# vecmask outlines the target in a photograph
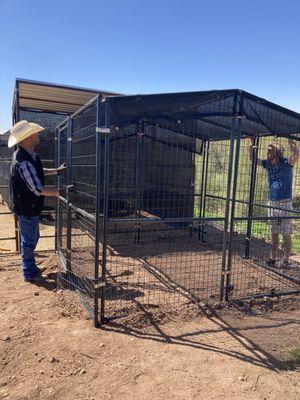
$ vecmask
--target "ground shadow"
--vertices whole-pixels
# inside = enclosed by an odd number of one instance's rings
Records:
[[[137,328],[133,326],[113,320],[108,320],[106,324],[101,327],[106,331],[116,332],[138,338],[152,340],[164,343],[170,343],[181,346],[186,346],[205,351],[224,355],[255,365],[271,370],[277,371],[284,370],[294,370],[295,366],[286,362],[271,354],[271,352],[266,350],[264,346],[259,344],[259,341],[251,338],[251,332],[256,332],[260,330],[266,331],[273,329],[291,325],[300,324],[300,320],[289,318],[283,318],[267,323],[263,317],[261,323],[251,324],[240,326],[238,322],[234,324],[228,321],[227,317],[222,317],[213,310],[204,309],[199,305],[199,313],[204,314],[211,324],[212,328],[195,330],[182,333],[182,328],[180,334],[170,334],[164,326],[157,323],[152,313],[141,304],[137,304],[141,311],[146,315],[149,326],[145,328]],[[216,334],[227,335],[220,340],[216,340]],[[200,327],[202,320],[198,319]]]

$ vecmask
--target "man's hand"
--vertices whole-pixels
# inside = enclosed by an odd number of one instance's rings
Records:
[[[64,162],[62,165],[57,168],[43,168],[43,169],[45,176],[50,176],[57,175],[62,171],[66,169],[66,165]]]
[[[59,166],[56,170],[57,170],[57,174],[58,173],[66,169],[66,163],[65,162]]]

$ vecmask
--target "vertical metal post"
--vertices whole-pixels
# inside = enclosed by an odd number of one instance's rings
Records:
[[[20,235],[19,228],[18,219],[16,214],[14,214],[14,221],[15,237],[15,244],[16,252],[19,252],[20,250]]]
[[[71,263],[72,241],[72,211],[70,206],[71,202],[71,191],[72,169],[72,148],[73,120],[71,116],[68,121],[67,128],[67,168],[66,173],[67,171],[66,182],[66,190],[67,212],[67,234],[66,263],[67,273],[71,271]]]
[[[256,178],[257,164],[259,145],[259,137],[257,136],[254,140],[253,154],[251,171],[250,188],[250,192],[248,210],[248,217],[246,237],[245,252],[245,258],[248,259],[249,257],[250,251],[250,247],[252,228],[252,219],[250,219],[253,215],[253,206],[255,191]]]
[[[238,179],[239,163],[240,148],[241,136],[241,131],[242,117],[237,115],[237,136],[235,154],[234,177],[233,181],[232,194],[231,210],[230,221],[229,242],[228,247],[228,252],[227,265],[225,279],[225,299],[227,302],[229,294],[231,290],[231,279],[232,253],[232,242],[234,229],[235,217],[236,194],[237,188]]]
[[[135,217],[138,218],[141,216],[141,194],[142,188],[141,189],[142,176],[141,178],[142,170],[142,161],[143,157],[142,153],[143,149],[144,129],[144,122],[140,120],[137,128],[136,151],[136,160],[135,183]],[[141,228],[139,222],[136,226],[136,234],[135,241],[140,244],[141,238]]]
[[[102,191],[100,189],[101,175],[101,132],[100,132],[102,116],[102,98],[100,94],[97,98],[97,104],[96,137],[96,192],[95,227],[95,238],[94,269],[94,326],[98,328],[100,324],[99,317],[99,253],[100,231],[101,226],[100,221],[100,205],[101,195]]]
[[[223,301],[224,299],[225,285],[226,263],[227,257],[228,235],[229,216],[230,210],[230,201],[232,177],[233,161],[234,152],[235,134],[235,117],[232,122],[232,129],[230,137],[230,147],[229,151],[228,170],[227,183],[226,200],[225,211],[224,232],[223,237],[222,260],[221,275],[220,296],[220,300]]]
[[[16,82],[16,86],[15,90],[16,96],[15,108],[16,106],[15,113],[15,119],[14,123],[16,123],[20,121],[20,111],[19,106],[20,108],[19,97],[19,82]]]
[[[206,151],[205,173],[204,182],[204,192],[202,208],[202,213],[201,217],[202,219],[205,218],[206,210],[206,200],[207,189],[208,175],[209,157],[209,153],[210,143],[208,140],[206,147],[205,151]],[[202,234],[201,241],[204,242],[204,222],[202,228]]]
[[[13,125],[14,124],[20,121],[19,99],[19,82],[16,82],[15,95],[16,97],[14,117]],[[21,245],[20,247],[21,240],[19,226],[17,215],[14,214],[15,237],[15,244],[16,250],[18,253],[21,249]]]
[[[105,323],[105,289],[106,275],[107,253],[107,247],[108,225],[108,218],[109,196],[109,175],[110,153],[110,99],[106,97],[105,124],[105,144],[104,167],[104,192],[103,215],[103,240],[102,259],[101,282],[101,298],[100,319],[101,323]]]
[[[58,244],[59,238],[59,232],[58,234],[60,215],[59,198],[56,199],[55,221],[55,250],[57,253],[59,246],[59,242]],[[60,143],[59,139],[60,135],[60,131],[58,127],[55,130],[55,168],[58,168],[60,161]],[[60,180],[59,175],[57,175],[56,180],[56,186],[59,190],[60,184]]]
[[[202,157],[202,164],[201,181],[201,185],[200,189],[201,191],[200,195],[199,214],[200,219],[202,218],[203,202],[205,194],[204,191],[205,167],[206,169],[206,158],[207,154],[206,149],[207,145],[207,141],[204,142]],[[203,240],[203,222],[204,221],[200,220],[199,227],[198,236],[198,240],[204,241]]]

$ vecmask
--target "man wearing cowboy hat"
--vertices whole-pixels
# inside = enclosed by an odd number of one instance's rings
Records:
[[[284,158],[284,148],[280,144],[274,143],[269,143],[265,160],[258,159],[256,164],[267,170],[268,175],[269,193],[269,200],[268,217],[278,217],[279,221],[281,217],[288,217],[292,216],[291,212],[293,208],[292,205],[292,189],[293,167],[298,162],[299,154],[295,141],[289,138],[289,145],[291,154],[289,158]],[[271,219],[269,223],[271,229],[272,245],[270,256],[266,261],[267,266],[274,268],[276,267],[279,244],[279,233],[283,238],[283,257],[280,264],[281,268],[287,268],[291,265],[290,258],[292,243],[292,219],[283,219],[280,224],[277,220]],[[250,137],[249,155],[251,162],[253,159],[253,145],[254,137]]]
[[[21,240],[22,267],[24,279],[27,282],[38,281],[41,277],[41,270],[36,266],[34,253],[39,237],[39,217],[43,207],[44,196],[58,196],[59,192],[56,188],[45,188],[45,183],[44,176],[57,174],[66,167],[63,165],[57,169],[44,169],[39,157],[34,151],[40,141],[38,134],[45,129],[37,124],[22,120],[16,124],[11,128],[8,143],[9,148],[18,145],[18,149],[13,154],[10,172],[10,180],[11,204],[13,213],[18,216]]]

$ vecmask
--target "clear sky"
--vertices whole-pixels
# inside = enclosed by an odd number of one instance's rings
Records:
[[[105,0],[67,0],[0,0],[0,128],[9,128],[11,121],[11,104],[15,77],[128,93],[147,93],[236,88],[243,89],[292,109],[300,113],[300,0],[168,0]]]

